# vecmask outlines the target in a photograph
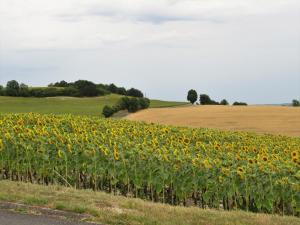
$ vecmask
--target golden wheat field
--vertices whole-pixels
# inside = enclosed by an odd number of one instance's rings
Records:
[[[241,106],[187,106],[189,107],[167,108],[160,108],[144,110],[137,113],[128,115],[126,119],[138,121],[152,122],[156,123],[180,126],[196,127],[215,128],[224,130],[247,131],[261,133],[279,134],[293,136],[300,136],[300,108],[283,106],[249,106],[245,107]]]

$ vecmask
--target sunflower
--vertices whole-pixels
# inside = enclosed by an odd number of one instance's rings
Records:
[[[298,158],[294,157],[293,156],[292,160],[295,164],[296,163],[298,162]]]
[[[267,162],[268,160],[267,156],[263,156],[262,159],[264,162]]]
[[[251,164],[255,163],[254,162],[253,159],[248,159],[248,163]]]
[[[296,151],[295,151],[291,152],[292,159],[293,158],[298,158],[298,152]]]
[[[183,142],[186,144],[189,144],[190,142],[191,141],[187,138],[184,138]]]
[[[237,171],[243,173],[244,173],[244,169],[242,167],[238,167]]]
[[[237,173],[242,180],[244,177],[244,169],[242,167],[238,167],[237,169]]]

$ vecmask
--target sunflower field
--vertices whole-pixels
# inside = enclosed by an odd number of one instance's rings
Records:
[[[222,131],[206,129],[200,129],[182,128],[144,123],[84,116],[58,115],[43,115],[28,113],[30,114],[6,114],[0,115],[0,179],[6,179],[43,184],[61,184],[78,188],[91,188],[95,190],[102,190],[121,195],[137,197],[149,200],[177,205],[192,205],[206,208],[241,209],[256,212],[278,213],[300,216],[300,138],[269,135],[259,135],[251,133]]]

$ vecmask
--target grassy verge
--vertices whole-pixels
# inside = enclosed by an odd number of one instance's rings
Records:
[[[66,97],[32,98],[34,97],[23,98],[25,97],[14,97],[0,96],[0,113],[26,113],[31,112],[43,114],[67,114],[82,115],[101,116],[102,110],[105,105],[112,105],[116,104],[119,99],[124,96],[112,94],[107,96],[84,98]],[[184,103],[178,102],[171,102],[156,100],[152,100],[150,107],[167,107],[181,105]]]
[[[205,210],[193,207],[188,208],[177,206],[177,207],[144,201],[139,199],[135,199],[112,195],[101,192],[94,192],[90,190],[77,190],[60,186],[44,186],[8,181],[0,181],[0,202],[14,202],[37,206],[48,207],[48,208],[75,212],[78,213],[91,215],[88,218],[89,221],[98,222],[104,224],[125,224],[140,225],[144,224],[151,225],[203,225],[261,225],[296,225],[300,224],[300,219],[295,217],[283,217],[276,215],[270,215],[249,213],[240,211],[234,211],[228,212],[220,210]]]

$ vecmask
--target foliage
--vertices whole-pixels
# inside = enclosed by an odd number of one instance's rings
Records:
[[[127,90],[127,95],[129,96],[143,98],[144,97],[143,93],[139,90],[134,88],[130,88],[132,89]]]
[[[19,94],[19,83],[15,80],[10,80],[12,81],[8,81],[6,86],[6,90],[5,92],[7,96],[18,96]]]
[[[129,98],[129,104],[127,109],[129,110],[127,111],[133,113],[138,111],[140,109],[139,100],[136,98]]]
[[[120,120],[106,120],[92,117],[41,115],[31,114],[12,114],[0,115],[0,177],[4,179],[19,180],[36,183],[51,184],[62,184],[74,186],[78,188],[90,188],[139,197],[155,201],[159,201],[176,205],[192,202],[201,207],[219,208],[221,204],[224,209],[242,209],[256,212],[279,213],[299,215],[300,209],[300,176],[299,172],[300,164],[300,139],[282,136],[262,135],[240,132],[231,132],[203,129],[180,128]]]
[[[150,99],[146,98],[138,98],[139,104],[139,108],[141,109],[145,109],[149,108],[150,104]]]
[[[79,97],[87,97],[98,96],[99,92],[97,88],[96,84],[93,83],[93,82],[85,80],[79,80],[75,82],[73,86],[78,89],[79,93]]]
[[[119,87],[114,84],[107,85],[101,84],[94,84],[93,82],[85,80],[78,80],[74,82],[69,83],[63,80],[59,82],[49,84],[48,87],[38,87],[30,88],[25,84],[19,85],[18,81],[12,80],[7,83],[7,87],[5,90],[1,85],[0,91],[0,95],[14,96],[31,97],[51,97],[60,96],[83,97],[91,97],[109,95],[107,94],[113,93],[126,96],[137,97],[143,97],[143,93],[139,90],[134,88],[127,90],[123,87]]]
[[[104,108],[103,111],[103,115],[107,115],[106,118],[111,116],[115,113],[121,110],[128,110],[128,112],[132,112],[130,113],[136,112],[141,109],[144,109],[149,108],[150,104],[150,100],[147,98],[138,98],[128,97],[124,97],[120,99],[117,104],[112,107],[106,108],[105,107],[105,111],[109,111],[107,113],[105,112],[104,114]]]
[[[72,85],[67,82],[63,80],[59,82],[57,82],[53,84],[52,83],[47,86],[51,87],[70,87],[68,86]]]
[[[211,101],[210,97],[209,96],[205,94],[201,94],[200,97],[200,104],[202,105],[206,105],[210,103]]]
[[[188,91],[187,100],[191,102],[193,104],[197,101],[198,97],[198,95],[196,91],[192,89]]]
[[[213,100],[206,94],[201,94],[200,97],[200,101],[201,105],[219,105],[219,103]]]
[[[229,105],[228,101],[225,99],[223,99],[220,103],[220,105]]]
[[[1,84],[0,86],[0,96],[2,96],[6,93],[4,93],[5,91],[3,86]]]
[[[27,85],[23,83],[21,83],[19,87],[19,91],[18,96],[25,97],[29,97],[30,95],[29,89]]]
[[[104,106],[102,114],[103,114],[105,118],[111,117],[115,112],[113,108],[114,107],[109,106],[105,105],[107,106]]]
[[[292,106],[296,107],[300,106],[300,102],[298,100],[294,99],[292,102]]]
[[[233,105],[236,106],[247,106],[248,104],[244,102],[234,102]]]

